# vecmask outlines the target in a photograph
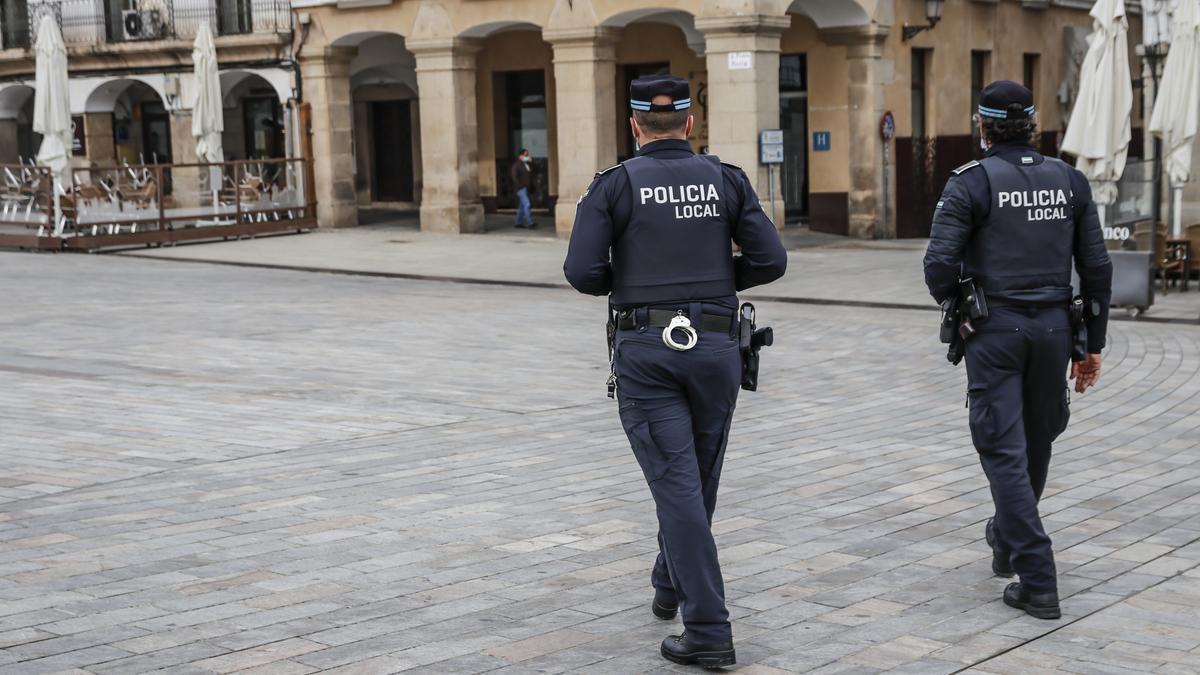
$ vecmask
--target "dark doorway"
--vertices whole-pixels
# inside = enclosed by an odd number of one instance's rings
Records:
[[[284,130],[280,101],[274,96],[245,98],[243,105],[243,123],[246,158],[279,158],[284,156]]]
[[[784,163],[782,167],[782,192],[787,218],[799,217],[808,215],[808,198],[809,186],[807,137],[808,133],[807,118],[808,101],[806,56],[802,54],[781,55],[779,79],[780,111],[780,127],[783,131],[784,141]]]
[[[146,163],[156,163],[167,164],[172,162],[172,153],[169,114],[160,102],[140,102],[142,140],[142,154]]]
[[[629,88],[632,81],[640,77],[652,75],[670,75],[670,64],[666,62],[653,63],[633,64],[621,66],[621,87],[616,94],[620,111],[617,116],[618,134],[618,161],[623,161],[633,156],[636,152],[635,143],[628,121],[631,115],[629,104]]]
[[[519,151],[523,148],[529,151],[532,160],[529,195],[532,208],[550,208],[549,181],[549,153],[548,118],[546,105],[545,74],[543,70],[495,72],[494,95],[503,109],[497,112],[496,149],[497,205],[501,208],[515,208],[517,204],[516,192],[513,188],[511,170]]]
[[[374,160],[372,194],[373,201],[390,202],[414,202],[414,192],[411,114],[411,102],[407,99],[406,100],[376,101],[370,104],[370,124],[373,143],[372,154]]]

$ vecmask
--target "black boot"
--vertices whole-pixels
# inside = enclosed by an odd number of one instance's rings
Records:
[[[986,523],[985,528],[985,537],[987,542],[993,553],[992,568],[994,575],[999,577],[1010,578],[1014,575],[1014,571],[1011,565],[1009,552],[999,549],[996,544],[993,519],[989,518]]]
[[[672,620],[676,617],[678,609],[678,603],[673,593],[667,593],[656,588],[655,596],[652,605],[653,614],[660,619],[667,620]]]
[[[1024,610],[1027,614],[1040,619],[1058,619],[1062,616],[1058,597],[1056,592],[1033,593],[1027,590],[1019,583],[1011,583],[1006,587],[1003,597],[1005,603],[1012,607]]]
[[[693,642],[686,632],[682,635],[669,637],[664,640],[661,647],[661,655],[668,660],[679,664],[686,665],[696,664],[706,668],[717,668],[734,665],[736,661],[732,640],[718,643],[703,643]]]

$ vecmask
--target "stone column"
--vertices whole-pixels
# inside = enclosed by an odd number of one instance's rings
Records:
[[[457,233],[474,233],[484,231],[483,207],[480,201],[478,171],[478,140],[476,106],[476,55],[481,46],[478,40],[460,38],[409,39],[406,47],[415,55],[421,125],[422,195],[420,209],[420,222],[422,231]]]
[[[573,225],[577,202],[589,186],[596,172],[616,162],[615,43],[620,35],[618,30],[605,27],[563,29],[543,32],[543,38],[553,46],[556,89],[556,121],[558,142],[558,200],[555,211],[555,228],[559,236],[569,236]]]
[[[170,113],[170,122],[172,163],[177,164],[191,164],[197,162],[195,138],[192,134],[192,118],[190,110],[175,110]],[[171,179],[172,187],[171,198],[175,205],[181,207],[193,208],[202,205],[201,170],[193,167],[186,168],[178,167],[173,169]]]
[[[15,164],[18,162],[18,126],[16,118],[8,118],[6,119],[0,119],[0,163]]]
[[[93,165],[112,165],[115,161],[115,144],[113,136],[113,114],[106,112],[97,112],[93,113],[84,113],[84,127],[86,146],[86,158]]]
[[[311,103],[312,140],[318,224],[323,227],[341,227],[357,225],[357,202],[354,181],[355,168],[352,148],[353,128],[353,115],[349,71],[349,64],[356,50],[342,47],[325,47],[302,53],[300,58],[307,102]]]
[[[779,128],[779,89],[778,76],[781,33],[791,25],[791,17],[754,14],[745,15],[700,17],[695,20],[696,28],[705,34],[708,83],[708,128],[710,150],[724,160],[742,167],[750,178],[764,207],[780,229],[783,225],[784,204],[780,192],[780,171],[773,170],[773,186],[769,185],[767,167],[759,163],[759,130]],[[768,199],[773,191],[775,198],[775,208],[772,214]]]
[[[826,43],[846,46],[849,69],[849,118],[848,159],[850,178],[848,198],[848,232],[851,237],[866,238],[883,237],[892,238],[896,236],[896,217],[887,217],[888,232],[881,232],[885,207],[890,215],[894,212],[890,204],[882,204],[883,148],[878,126],[884,110],[883,45],[888,34],[888,26],[870,26],[825,30],[820,35]]]

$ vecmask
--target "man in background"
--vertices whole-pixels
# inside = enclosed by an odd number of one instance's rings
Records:
[[[519,153],[517,159],[511,167],[511,177],[513,186],[516,190],[518,201],[518,206],[515,219],[515,228],[532,228],[537,227],[532,218],[529,191],[531,179],[531,157],[527,149],[522,148]]]

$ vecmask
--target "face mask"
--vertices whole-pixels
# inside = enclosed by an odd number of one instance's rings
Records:
[[[521,159],[521,161],[527,164],[531,163],[531,157],[526,156]]]
[[[979,144],[981,150],[986,151],[989,149],[986,141],[981,135],[980,139]]]

